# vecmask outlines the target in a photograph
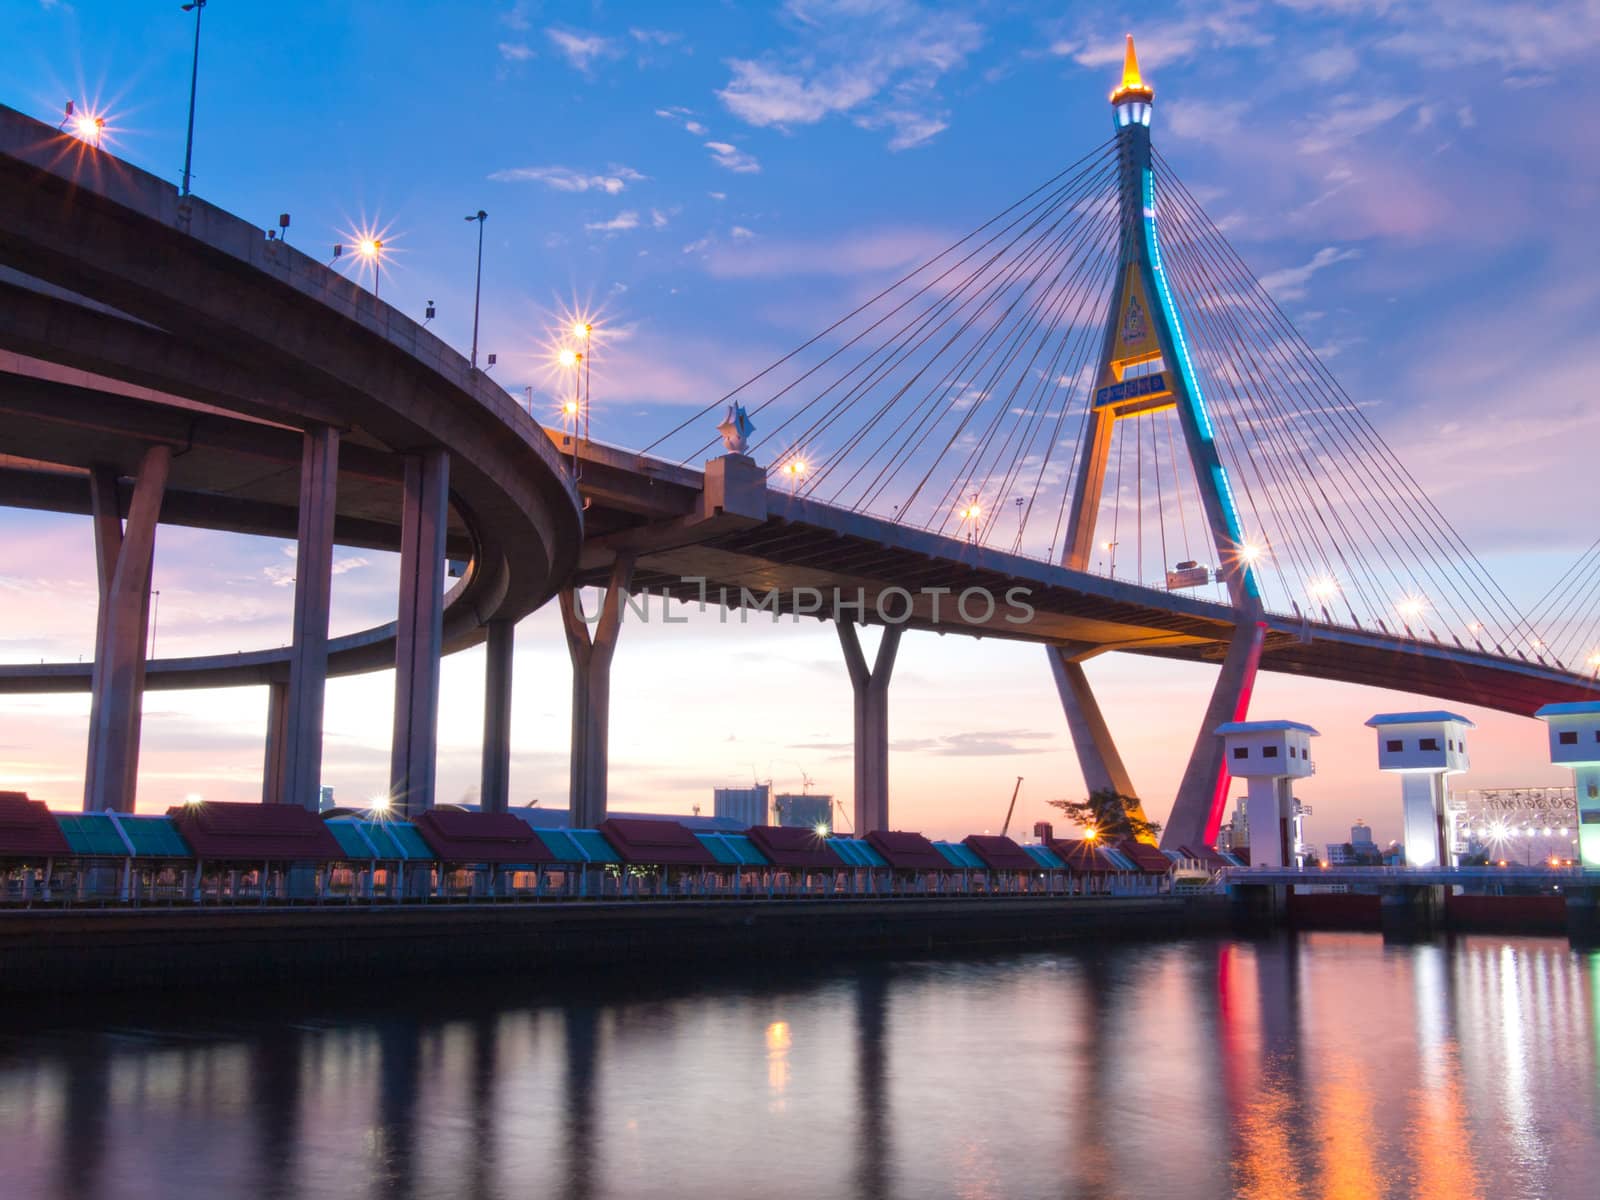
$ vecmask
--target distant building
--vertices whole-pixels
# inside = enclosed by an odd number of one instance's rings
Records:
[[[335,806],[334,795],[334,788],[330,786],[322,786],[319,790],[319,812],[327,812]]]
[[[771,823],[770,784],[757,784],[747,788],[714,788],[714,816],[735,821],[742,827]]]
[[[1234,810],[1229,821],[1220,827],[1217,842],[1217,849],[1226,852],[1242,849],[1248,849],[1249,844],[1248,827],[1245,812],[1245,799],[1239,796],[1235,801]]]
[[[814,828],[820,825],[832,828],[832,809],[833,799],[831,795],[795,794],[781,794],[776,797],[777,824],[781,826]]]
[[[1383,852],[1374,841],[1370,827],[1359,819],[1351,828],[1349,841],[1345,843],[1326,843],[1327,856],[1326,860],[1330,866],[1368,866],[1382,864]]]

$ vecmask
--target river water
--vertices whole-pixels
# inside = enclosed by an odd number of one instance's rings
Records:
[[[1600,1196],[1600,953],[1578,953],[1559,940],[1471,937],[1438,944],[1388,946],[1376,935],[1314,934],[1257,941],[1134,943],[998,958],[871,963],[757,976],[461,979],[311,1000],[191,997],[183,1010],[127,1011],[107,1024],[68,1014],[8,1014],[0,1026],[0,1198],[423,1198],[856,1197],[1263,1197],[1575,1198]]]

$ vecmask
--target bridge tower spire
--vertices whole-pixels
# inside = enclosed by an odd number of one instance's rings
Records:
[[[1228,775],[1216,726],[1245,718],[1264,635],[1263,607],[1254,564],[1263,549],[1244,530],[1161,254],[1150,133],[1155,91],[1144,79],[1131,33],[1127,38],[1121,83],[1110,95],[1117,141],[1119,205],[1119,260],[1090,407],[1085,443],[1073,489],[1062,564],[1076,570],[1088,570],[1117,421],[1172,408],[1177,414],[1217,559],[1216,578],[1225,584],[1239,620],[1163,840],[1173,845],[1214,841],[1226,798]],[[1052,647],[1052,667],[1089,789],[1127,780],[1080,665],[1097,648]]]

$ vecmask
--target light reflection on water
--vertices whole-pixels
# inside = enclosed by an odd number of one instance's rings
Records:
[[[96,1200],[238,1196],[273,1198],[608,1198],[665,1196],[1222,1198],[1592,1197],[1600,1169],[1600,961],[1556,941],[1468,938],[1446,945],[1387,946],[1374,935],[1315,934],[1293,939],[1137,944],[999,959],[866,964],[763,980],[661,980],[541,994],[529,986],[473,978],[414,1000],[354,1001],[111,1026],[0,1033],[0,1196]]]

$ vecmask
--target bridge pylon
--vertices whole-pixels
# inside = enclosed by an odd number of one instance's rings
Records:
[[[1071,497],[1062,564],[1074,570],[1089,570],[1117,421],[1169,409],[1176,411],[1217,559],[1217,580],[1225,584],[1239,620],[1162,841],[1168,845],[1214,841],[1226,798],[1228,776],[1221,739],[1212,732],[1219,724],[1244,719],[1260,656],[1263,604],[1252,562],[1260,551],[1246,540],[1182,322],[1161,258],[1150,134],[1154,91],[1143,80],[1130,34],[1121,84],[1111,95],[1117,142],[1119,205],[1119,257],[1088,416],[1088,426]],[[1070,648],[1050,647],[1050,660],[1088,788],[1108,787],[1136,797],[1076,656]]]

